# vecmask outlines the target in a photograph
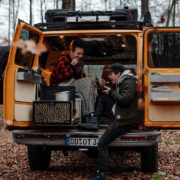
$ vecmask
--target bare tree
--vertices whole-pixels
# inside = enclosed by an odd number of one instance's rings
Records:
[[[176,10],[176,3],[174,4],[173,15],[173,26],[175,26],[175,22]]]
[[[107,0],[104,0],[105,10],[107,10]]]
[[[56,9],[58,9],[59,5],[59,1],[57,0],[56,1]]]
[[[173,8],[176,8],[174,7],[176,3],[176,0],[172,0],[172,2],[173,3],[169,4],[169,7],[167,13],[167,19],[166,26],[169,26],[169,23],[171,15],[172,14]]]
[[[62,3],[62,9],[66,9],[70,10],[75,11],[75,0],[63,0]]]
[[[13,29],[15,29],[15,0],[12,0],[12,8],[13,22]]]
[[[111,1],[109,0],[109,9],[110,11],[112,7],[111,6]]]
[[[149,11],[149,0],[141,0],[141,19],[147,11],[148,13]]]
[[[18,3],[14,3],[13,7],[14,5],[13,9],[13,13],[14,11],[13,16],[13,29],[15,30],[17,19],[19,10],[19,6],[20,4],[19,0],[17,0],[17,2]],[[14,2],[16,1],[14,0],[13,0]],[[16,7],[15,5],[16,4]]]
[[[41,21],[43,24],[44,20],[43,13],[44,15],[43,8],[43,1],[45,0],[40,0],[40,9]]]
[[[46,0],[44,0],[44,8],[46,12],[47,9]]]
[[[30,13],[29,22],[30,25],[32,25],[32,4],[33,0],[29,0],[30,5],[29,6],[30,10],[29,8],[30,12],[29,10]]]
[[[81,3],[81,11],[85,10],[84,9],[84,0],[82,0]]]
[[[11,26],[11,5],[10,4],[11,0],[9,0],[9,9],[8,22],[8,38],[10,41],[10,36],[11,30],[10,32]]]

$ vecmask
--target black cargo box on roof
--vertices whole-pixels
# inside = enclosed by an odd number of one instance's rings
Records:
[[[64,30],[69,30],[96,29],[142,29],[143,23],[144,22],[141,22],[137,21],[138,14],[137,9],[130,9],[126,7],[122,9],[117,9],[114,11],[91,11],[87,12],[75,11],[71,11],[63,9],[59,10],[47,10],[45,14],[46,23],[40,23],[33,25],[43,31]]]
[[[104,21],[110,21],[108,22],[115,21],[126,21],[133,22],[137,21],[137,9],[133,9],[126,8],[122,9],[118,9],[114,11],[88,11],[84,12],[76,11],[71,11],[62,9],[60,10],[47,10],[45,14],[45,18],[47,23],[60,22],[82,22],[95,21],[93,22]],[[83,18],[85,19],[82,19]]]

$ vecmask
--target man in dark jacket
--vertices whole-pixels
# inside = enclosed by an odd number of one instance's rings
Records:
[[[112,84],[116,84],[116,90],[112,90],[111,88],[105,86],[106,90],[103,91],[113,99],[115,103],[112,109],[112,110],[114,114],[114,121],[111,122],[107,128],[105,133],[102,136],[99,141],[98,146],[99,160],[97,173],[96,173],[95,177],[88,179],[91,180],[106,180],[106,173],[108,162],[108,145],[118,137],[123,135],[127,133],[132,129],[137,128],[139,123],[140,123],[139,113],[137,107],[137,103],[138,95],[137,97],[136,77],[128,70],[124,70],[124,68],[121,64],[117,63],[110,65],[110,67],[106,70],[110,71],[109,78],[112,83]]]

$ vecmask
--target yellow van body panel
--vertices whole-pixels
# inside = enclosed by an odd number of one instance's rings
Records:
[[[5,126],[10,126],[27,127],[32,126],[32,122],[19,122],[15,121],[14,116],[14,108],[16,104],[22,104],[32,105],[32,103],[23,102],[19,101],[15,101],[15,71],[20,68],[25,68],[21,66],[15,64],[15,58],[17,47],[13,46],[11,46],[8,60],[6,69],[5,71],[3,88],[4,94],[3,93],[4,109],[4,122]],[[23,22],[19,21],[17,25],[16,31],[15,31],[13,39],[13,43],[16,42],[18,42],[21,34],[22,29],[25,28],[33,32],[37,32],[35,33],[39,34],[39,42],[37,43],[42,43],[43,39],[43,33],[35,28]],[[34,62],[32,68],[33,70],[37,65],[38,67],[38,55],[35,55],[34,60]]]
[[[155,85],[166,85],[168,84],[171,88],[173,92],[180,92],[180,87],[178,82],[166,82],[156,83],[150,82],[150,77],[151,73],[166,74],[180,74],[180,68],[153,68],[149,67],[148,62],[148,37],[149,33],[153,33],[180,32],[180,28],[150,28],[145,32],[144,39],[144,82],[143,87],[144,91],[145,103],[145,110],[144,125],[145,127],[170,128],[180,128],[180,100],[171,100],[166,97],[167,98],[158,98],[154,101],[150,101],[150,94],[151,88]]]
[[[144,126],[147,127],[180,128],[180,120],[178,120],[177,116],[180,117],[180,110],[178,113],[178,108],[180,108],[180,101],[169,101],[166,99],[162,99],[156,102],[151,102],[149,99],[150,93],[150,89],[153,85],[149,80],[150,75],[152,72],[165,73],[180,73],[180,68],[150,68],[148,65],[148,34],[152,32],[180,32],[180,29],[168,28],[145,28],[141,31],[142,30],[120,30],[116,29],[106,30],[69,30],[53,31],[49,31],[43,32],[23,22],[19,21],[14,35],[13,42],[18,42],[22,29],[25,28],[30,31],[34,32],[39,35],[39,39],[38,43],[41,44],[44,37],[49,37],[57,35],[74,35],[76,36],[92,34],[95,35],[105,34],[109,35],[120,34],[125,34],[132,35],[136,38],[137,42],[137,66],[138,86],[138,90],[139,94],[144,94],[145,103],[144,116]],[[4,91],[3,99],[4,103],[4,121],[6,126],[28,127],[32,127],[33,125],[32,121],[15,121],[15,106],[18,108],[21,104],[25,111],[31,106],[32,106],[32,102],[18,101],[15,100],[15,74],[16,70],[23,67],[15,64],[15,57],[17,48],[12,46],[10,52],[6,70],[5,72]],[[39,56],[35,54],[32,69],[35,69],[38,65]],[[171,118],[170,114],[174,114],[176,121]],[[162,117],[161,119],[163,111],[165,117],[163,121]],[[171,86],[177,89],[177,84]],[[169,108],[169,112],[167,111]]]

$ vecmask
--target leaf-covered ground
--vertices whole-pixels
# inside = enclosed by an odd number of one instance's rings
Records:
[[[82,180],[88,177],[93,175],[97,167],[97,159],[88,158],[87,155],[82,152],[69,152],[68,156],[64,156],[62,152],[57,151],[53,151],[51,160],[50,169],[47,171],[30,171],[27,160],[26,147],[22,145],[18,145],[13,141],[12,137],[11,132],[7,131],[2,128],[0,132],[0,179],[4,180],[5,179],[9,180],[20,179],[33,180],[37,179],[60,180]],[[180,180],[180,130],[162,130],[162,139],[159,145],[159,169],[158,173],[154,174],[150,173],[144,173],[140,172],[140,155],[137,153],[127,152],[122,155],[118,154],[110,154],[109,167],[107,175],[108,180],[116,179],[123,180],[149,180],[153,179],[158,180],[162,180],[166,179],[171,180]],[[2,113],[0,113],[0,120],[2,120]]]

